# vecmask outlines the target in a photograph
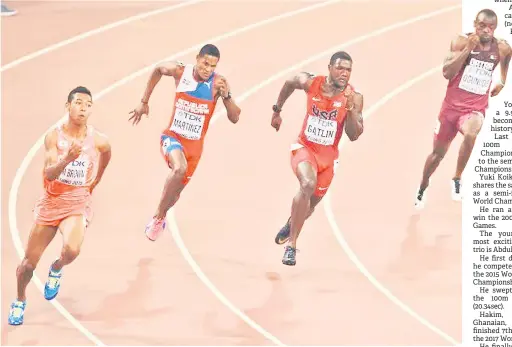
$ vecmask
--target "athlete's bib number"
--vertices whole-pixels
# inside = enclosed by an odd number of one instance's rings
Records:
[[[200,140],[202,132],[205,118],[204,116],[197,115],[178,109],[176,109],[175,115],[170,130],[188,139],[193,140]]]
[[[333,145],[334,143],[337,130],[337,122],[332,120],[321,119],[320,117],[314,116],[309,116],[307,121],[307,125],[305,131],[306,138],[311,142],[323,145]]]
[[[467,65],[464,70],[462,77],[459,84],[459,88],[461,89],[475,94],[482,95],[486,94],[490,85],[492,81],[492,70],[488,70],[484,68],[477,66],[471,65]]]
[[[85,186],[87,181],[87,175],[90,162],[86,156],[80,156],[75,160],[67,165],[65,169],[61,173],[57,180],[62,183],[73,186]]]

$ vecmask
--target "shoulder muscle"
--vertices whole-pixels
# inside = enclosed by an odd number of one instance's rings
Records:
[[[55,129],[53,129],[45,135],[44,143],[45,145],[45,149],[47,150],[51,150],[56,148],[57,142],[57,130]]]
[[[504,56],[510,56],[512,53],[512,49],[508,42],[504,39],[499,39],[498,41],[498,45],[500,53],[500,55]]]
[[[169,61],[167,62],[163,62],[157,65],[157,68],[162,75],[171,76],[176,78],[181,76],[182,73],[185,66],[184,64],[178,61]]]
[[[111,148],[109,140],[107,136],[103,133],[96,130],[95,129],[94,137],[94,141],[97,148],[100,152],[106,152],[110,150]]]
[[[308,72],[301,72],[290,78],[289,82],[297,89],[308,90],[311,85],[313,80],[315,77],[315,75]]]
[[[457,52],[463,50],[465,46],[466,46],[468,41],[468,37],[464,34],[460,34],[455,37],[452,40],[450,44],[450,51],[453,52]]]

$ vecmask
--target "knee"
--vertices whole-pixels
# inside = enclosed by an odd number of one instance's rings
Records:
[[[300,184],[300,188],[302,193],[308,196],[312,196],[315,191],[317,183],[317,180],[314,178],[305,178],[301,180]]]
[[[484,119],[482,115],[480,114],[476,114],[468,121],[463,125],[463,129],[464,139],[465,142],[474,143],[483,125]]]
[[[177,163],[173,169],[175,175],[181,178],[183,178],[185,175],[188,168],[188,166],[186,162],[179,162],[181,163]]]
[[[431,154],[433,162],[436,163],[440,163],[443,158],[444,158],[446,154],[446,150],[443,148],[444,149],[435,148]]]
[[[440,161],[444,158],[444,154],[443,153],[435,152],[435,150],[432,154],[433,161],[436,163],[442,162]]]
[[[27,257],[25,257],[22,261],[17,268],[17,275],[21,276],[28,275],[32,275],[37,265],[37,261],[32,261]]]
[[[80,253],[80,247],[77,246],[65,245],[62,251],[62,257],[70,261],[75,259],[76,258],[77,258]]]

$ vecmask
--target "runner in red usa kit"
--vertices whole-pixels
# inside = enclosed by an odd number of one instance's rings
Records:
[[[307,111],[300,134],[296,143],[292,145],[291,158],[291,166],[299,182],[299,190],[292,202],[291,216],[284,227],[280,230],[275,239],[276,244],[282,244],[288,241],[282,261],[285,265],[296,265],[296,242],[305,221],[313,212],[315,207],[325,195],[332,181],[338,161],[338,146],[344,130],[351,141],[355,141],[363,132],[363,121],[362,117],[363,97],[360,93],[356,92],[349,82],[352,66],[352,58],[345,52],[337,52],[331,57],[328,67],[329,75],[315,77],[307,73],[301,73],[286,81],[273,108],[272,125],[278,131],[282,121],[280,114],[282,107],[289,96],[297,89],[305,90],[307,97]]]

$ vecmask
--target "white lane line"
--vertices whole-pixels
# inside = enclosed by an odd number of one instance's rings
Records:
[[[261,21],[251,24],[212,38],[208,40],[165,58],[151,65],[141,69],[112,84],[95,95],[95,100],[109,93],[113,90],[150,71],[158,64],[162,62],[176,59],[187,54],[195,53],[207,43],[215,43],[241,34],[248,31],[294,16],[344,1],[345,0],[331,0],[309,6],[296,10],[277,15]]]
[[[329,49],[308,59],[302,61],[279,73],[274,75],[245,92],[238,98],[236,98],[237,103],[241,103],[246,99],[279,78],[298,69],[299,68],[323,57],[332,54],[335,50],[344,49],[350,46],[389,31],[395,29],[454,10],[461,7],[460,5],[450,7],[413,18],[381,29],[359,37],[344,44]],[[242,312],[233,305],[215,286],[202,271],[191,255],[181,238],[174,211],[172,207],[167,219],[169,227],[178,247],[186,260],[196,273],[200,279],[212,292],[222,302],[246,323],[277,345],[284,346],[282,342],[272,335]],[[434,328],[443,337],[447,335],[433,326],[397,299],[394,303],[406,308],[407,312],[417,318],[430,329]],[[225,108],[223,110],[216,113],[211,121],[212,125],[222,116],[226,114]]]
[[[239,102],[245,99],[259,90],[282,76],[289,73],[326,55],[332,54],[332,51],[345,48],[349,46],[398,28],[451,11],[461,6],[458,5],[421,15],[399,23],[385,27],[350,41],[342,45],[332,47],[332,48],[303,61],[275,75],[253,88],[249,90],[240,97]],[[45,134],[43,134],[31,148],[23,160],[15,175],[11,188],[9,199],[9,212],[10,230],[13,242],[19,257],[22,258],[24,253],[19,232],[17,228],[16,217],[17,195],[21,181],[28,167],[42,145],[44,141]],[[270,22],[275,21],[291,16],[291,13],[301,13],[306,11],[306,9],[314,9],[334,3],[339,1],[328,1],[328,2],[315,5],[285,14],[276,16],[258,23],[244,27],[235,31],[239,33],[256,27]],[[151,68],[152,66],[143,69],[118,82],[101,91],[94,96],[96,100],[100,99],[118,87],[122,86]],[[80,330],[81,324],[72,316],[57,301],[53,300],[50,302],[76,327]],[[194,51],[203,46],[203,43],[165,59],[170,60]],[[206,42],[215,42],[233,36],[232,32],[214,38]],[[249,317],[237,310],[233,312],[240,317],[240,313],[245,317],[244,321],[252,321]],[[44,133],[50,131],[55,126],[66,119],[64,116]],[[188,258],[189,264],[197,269],[197,265],[192,258]],[[210,289],[215,288],[211,282],[202,282]],[[212,121],[214,122],[225,111],[220,111]],[[179,248],[183,254],[189,253],[186,248]],[[203,280],[207,278],[198,274],[198,277]],[[221,302],[225,302],[223,297],[218,297]],[[37,277],[33,276],[34,281],[38,281]],[[214,289],[212,293],[218,292],[218,290]],[[176,225],[175,220],[172,224]]]
[[[450,343],[456,345],[461,344],[437,327],[421,316],[395,296],[369,272],[369,270],[364,266],[355,253],[350,247],[344,237],[337,223],[332,208],[330,191],[325,196],[323,203],[326,216],[334,234],[337,240],[349,258],[359,270],[370,282],[374,286],[391,301],[426,327]],[[404,83],[387,94],[376,103],[370,107],[367,111],[363,112],[365,121],[367,119],[386,103],[399,94],[430,76],[442,70],[442,65],[429,70],[422,74]],[[342,144],[347,143],[346,136],[339,146],[341,150]]]
[[[94,29],[51,45],[17,59],[1,67],[0,72],[3,72],[28,61],[51,52],[58,49],[87,38],[107,31],[128,23],[146,18],[192,5],[197,3],[204,2],[204,0],[192,0],[154,10],[129,17]]]
[[[214,295],[219,300],[230,310],[248,325],[270,341],[279,346],[287,346],[276,337],[266,330],[264,328],[254,321],[238,308],[213,284],[193,258],[188,249],[181,238],[180,231],[175,218],[174,208],[172,208],[167,215],[167,220],[170,230],[178,248],[179,248],[184,258],[202,282]]]
[[[345,49],[356,44],[381,35],[386,33],[412,24],[444,14],[457,9],[461,8],[461,5],[455,5],[431,12],[400,22],[387,26],[356,38],[339,45],[334,46],[298,63],[293,65],[286,69],[278,73],[271,76],[271,77],[245,92],[238,100],[242,101],[262,88],[306,65],[310,64],[322,58],[333,54],[335,51]],[[216,114],[212,120],[212,122],[221,115],[225,114],[225,110]]]
[[[21,239],[20,232],[17,226],[17,219],[16,212],[18,191],[28,167],[37,153],[44,143],[44,136],[48,132],[55,126],[65,120],[67,116],[63,116],[42,135],[30,149],[24,158],[17,170],[11,186],[8,205],[8,210],[10,231],[13,244],[20,259],[24,258],[24,248]],[[299,14],[324,7],[336,3],[343,1],[341,0],[331,0],[288,12],[248,25],[227,33],[214,37],[207,41],[184,50],[169,57],[163,60],[171,60],[198,50],[205,44],[219,41],[239,34],[249,30]],[[61,305],[57,299],[55,299],[49,302],[76,328],[81,332],[90,340],[97,345],[104,346],[102,342],[88,330],[77,320]],[[115,89],[127,83],[153,68],[154,65],[142,69],[113,84],[99,92],[95,95],[95,100],[99,100]],[[35,273],[32,279],[39,291],[43,293],[44,288],[42,283]]]
[[[409,20],[385,27],[379,30],[372,32],[357,39],[350,41],[343,45],[334,47],[299,63],[280,73],[275,75],[246,92],[239,100],[239,102],[255,93],[278,78],[295,70],[300,67],[331,53],[336,49],[342,49],[346,47],[387,32],[410,24],[442,14],[460,7],[461,6],[453,6],[415,17]],[[20,233],[16,226],[16,216],[17,194],[21,180],[25,173],[29,165],[44,141],[44,133],[29,151],[22,162],[16,173],[11,189],[9,201],[9,211],[10,229],[13,241],[20,258],[23,257],[23,249],[21,246]],[[137,73],[135,73],[131,79],[123,79],[124,83],[114,83],[115,87],[108,87],[96,95],[95,99],[100,98],[120,86],[127,83],[134,78]],[[205,276],[197,275],[203,282],[214,294],[218,291],[210,281],[204,282]],[[187,258],[190,264],[194,269],[198,267],[191,257]],[[185,248],[179,248],[183,255],[190,252]],[[243,313],[241,314],[245,317],[244,321],[253,321]],[[217,114],[212,123],[225,111]],[[178,54],[167,59],[171,60],[180,55]],[[218,297],[221,302],[224,302],[225,297]],[[201,44],[190,49],[192,51],[196,49]],[[58,121],[60,122],[65,120],[65,116]],[[240,311],[234,311],[240,317]],[[57,308],[60,311],[65,310],[61,305],[61,309]],[[177,228],[174,235],[180,232]],[[176,225],[175,220],[172,224]],[[171,218],[173,217],[173,213],[171,213]],[[79,323],[73,319],[77,323]]]

